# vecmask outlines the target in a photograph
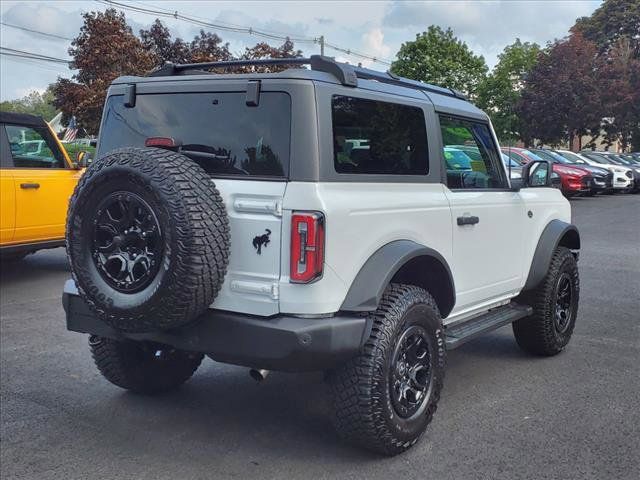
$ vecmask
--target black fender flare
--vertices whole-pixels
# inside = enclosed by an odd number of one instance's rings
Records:
[[[575,225],[557,219],[553,219],[544,229],[539,239],[531,264],[526,282],[523,288],[524,291],[533,289],[543,280],[548,271],[553,254],[557,247],[561,245],[574,250],[580,250],[580,236],[578,230]]]
[[[442,255],[433,249],[409,240],[397,240],[384,245],[371,255],[361,268],[352,283],[341,307],[341,311],[363,312],[376,310],[385,289],[399,270],[410,261],[419,257],[427,257],[441,265],[441,271],[445,272],[449,283],[448,288],[443,289],[445,293],[439,305],[443,319],[450,312],[455,303],[455,286],[452,274],[448,264]]]

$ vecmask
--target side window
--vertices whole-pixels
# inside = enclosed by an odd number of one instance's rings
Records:
[[[332,96],[333,139],[334,145],[334,166],[337,173],[401,175],[426,175],[428,171],[428,158],[425,116],[421,108],[398,104],[344,96]]]
[[[50,132],[44,127],[30,127],[14,125],[6,125],[5,128],[10,148],[11,156],[13,160],[13,166],[17,168],[65,168],[65,162],[62,154],[55,144]]]
[[[440,115],[440,121],[444,150],[444,156],[447,174],[447,184],[449,188],[458,189],[506,188],[507,184],[503,169],[488,126],[483,123],[460,119],[453,117]]]

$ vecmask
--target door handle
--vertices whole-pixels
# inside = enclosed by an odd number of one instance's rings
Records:
[[[457,223],[459,226],[468,225],[473,225],[479,223],[479,217],[475,216],[460,216],[462,217],[457,217]]]
[[[21,183],[20,186],[20,188],[25,189],[37,189],[41,186],[40,185],[39,183]]]

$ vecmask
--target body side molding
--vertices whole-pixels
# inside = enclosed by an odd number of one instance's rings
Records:
[[[558,246],[561,245],[574,250],[580,249],[580,238],[578,230],[574,225],[557,219],[555,219],[548,224],[543,231],[538,242],[532,261],[523,291],[529,290],[536,287],[544,278],[548,270],[553,253]]]
[[[446,261],[442,255],[433,249],[409,240],[397,240],[385,245],[372,254],[359,271],[354,280],[341,307],[342,311],[362,312],[369,311],[374,311],[377,307],[384,291],[396,274],[413,260],[423,259],[438,267],[434,274],[447,277],[445,282],[440,282],[439,292],[430,292],[436,297],[443,319],[450,312],[455,303],[455,290],[452,273]],[[429,284],[428,280],[424,279],[423,284]],[[448,286],[442,284],[448,282]]]

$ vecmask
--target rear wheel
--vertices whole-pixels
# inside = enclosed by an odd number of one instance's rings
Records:
[[[552,258],[548,273],[538,287],[531,291],[523,293],[519,298],[519,302],[530,305],[533,309],[533,315],[513,323],[513,329],[516,340],[519,346],[526,351],[537,355],[548,356],[554,355],[562,351],[570,340],[574,329],[577,315],[579,296],[579,277],[576,259],[569,249],[558,246]]]
[[[342,366],[329,373],[328,378],[333,397],[334,423],[339,433],[348,440],[364,448],[387,455],[394,455],[405,451],[418,441],[435,413],[443,384],[445,357],[444,340],[439,311],[433,298],[423,289],[408,285],[392,284],[387,288],[376,311],[371,314],[372,327],[370,336],[359,355]]]
[[[152,394],[169,391],[177,388],[185,382],[193,375],[203,359],[203,354],[182,351],[168,346],[151,342],[119,341],[92,335],[89,340],[90,348],[96,365],[103,376],[114,385],[137,393]]]

